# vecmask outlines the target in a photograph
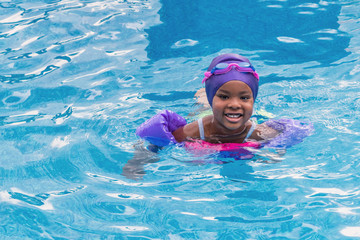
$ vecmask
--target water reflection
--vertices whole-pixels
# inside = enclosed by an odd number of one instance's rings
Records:
[[[182,4],[172,1],[131,1],[39,1],[1,1],[0,6],[0,58],[3,63],[0,67],[0,106],[3,112],[0,117],[0,167],[1,235],[10,238],[111,238],[194,239],[323,238],[329,236],[327,230],[332,228],[336,238],[359,236],[359,229],[354,222],[358,221],[358,152],[359,114],[358,84],[356,78],[360,71],[358,60],[358,41],[353,35],[349,45],[349,34],[358,35],[356,2],[341,6],[337,2],[313,1],[304,5],[297,1],[213,1],[212,5],[202,0]],[[135,128],[145,119],[160,109],[172,107],[184,115],[191,111],[192,98],[200,81],[193,75],[200,76],[207,57],[225,48],[244,49],[246,54],[254,56],[263,75],[268,76],[269,81],[263,78],[265,93],[259,103],[270,111],[300,118],[311,116],[320,130],[310,143],[287,155],[285,160],[275,159],[276,164],[263,163],[268,155],[256,160],[231,162],[224,164],[192,164],[180,161],[187,157],[182,151],[174,158],[174,149],[165,150],[143,166],[132,164]],[[127,168],[144,178],[138,181],[131,180],[120,174]],[[335,60],[333,67],[320,69]],[[315,80],[309,79],[313,72],[317,74]],[[347,57],[347,51],[352,51],[353,56]]]
[[[277,1],[275,5],[272,1],[250,1],[242,0],[235,3],[229,0],[209,2],[205,0],[190,1],[185,4],[179,4],[175,1],[162,1],[162,7],[159,13],[162,24],[154,26],[146,30],[150,43],[146,49],[151,60],[156,61],[164,58],[206,56],[227,48],[241,49],[247,51],[256,51],[261,59],[267,59],[269,64],[290,64],[314,61],[327,65],[347,55],[345,49],[349,43],[349,36],[339,30],[338,16],[341,9],[341,4],[327,2],[299,4],[299,1]],[[258,50],[265,50],[263,53]],[[190,47],[196,45],[196,48]]]

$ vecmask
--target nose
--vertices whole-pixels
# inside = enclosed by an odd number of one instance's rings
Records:
[[[234,109],[238,109],[242,107],[241,100],[238,98],[233,98],[229,99],[228,107]]]

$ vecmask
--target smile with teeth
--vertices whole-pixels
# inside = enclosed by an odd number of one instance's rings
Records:
[[[242,114],[238,113],[228,113],[224,115],[230,118],[239,118],[243,116]]]

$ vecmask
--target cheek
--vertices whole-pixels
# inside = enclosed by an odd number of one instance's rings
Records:
[[[213,113],[213,115],[218,115],[220,111],[218,107],[217,109],[217,107],[213,105],[212,111]]]
[[[217,101],[215,99],[216,96],[215,95],[212,101],[212,108],[215,108],[213,107],[217,105]]]
[[[215,99],[215,98],[214,96],[212,103],[212,107],[213,111],[220,108],[221,106],[220,102]]]
[[[247,107],[248,112],[252,115],[253,111],[253,105],[251,102]]]
[[[223,112],[223,110],[220,105],[215,103],[212,107],[212,112],[215,118],[219,118],[217,117],[222,116]]]

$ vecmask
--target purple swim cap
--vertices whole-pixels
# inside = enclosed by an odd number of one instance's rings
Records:
[[[258,80],[252,73],[246,72],[240,72],[233,68],[233,69],[226,73],[222,74],[215,74],[210,77],[205,83],[205,88],[208,101],[211,107],[212,105],[212,101],[217,91],[221,86],[227,82],[234,80],[238,80],[243,82],[249,86],[252,91],[253,97],[255,102],[258,91],[258,87],[259,85]],[[223,54],[214,58],[209,66],[207,71],[211,71],[217,64],[222,63],[237,63],[246,62],[251,64],[247,58],[237,54],[233,54]]]

